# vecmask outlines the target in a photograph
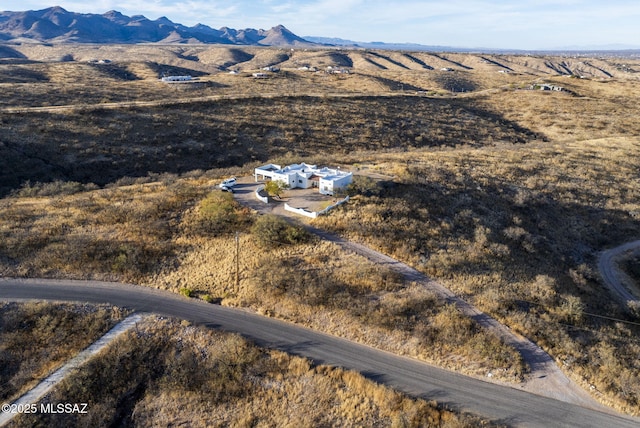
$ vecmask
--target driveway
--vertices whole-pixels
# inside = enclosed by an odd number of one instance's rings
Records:
[[[384,254],[358,243],[346,239],[301,221],[302,217],[284,210],[282,202],[265,204],[256,199],[254,191],[262,183],[255,183],[253,177],[242,177],[236,186],[234,195],[239,202],[260,212],[280,215],[300,224],[321,238],[339,245],[346,251],[356,253],[377,264],[383,264],[403,275],[405,280],[415,282],[430,290],[448,302],[454,304],[463,313],[519,351],[525,362],[529,365],[531,372],[526,381],[519,386],[523,390],[583,406],[601,409],[605,408],[592,397],[581,387],[567,377],[560,369],[551,356],[530,340],[515,333],[491,317],[456,295],[452,291],[413,268]],[[308,189],[308,191],[317,193],[317,189]]]
[[[317,188],[301,189],[291,189],[283,192],[283,197],[279,199],[270,198],[269,204],[264,203],[255,197],[255,191],[263,182],[255,182],[253,177],[243,177],[238,179],[237,183],[234,187],[234,196],[240,203],[257,211],[263,213],[271,213],[288,217],[295,219],[301,219],[305,217],[283,210],[285,202],[295,208],[302,208],[311,211],[319,211],[323,209],[328,205],[334,202],[336,198],[329,196],[320,194]]]
[[[640,303],[640,292],[632,279],[627,276],[618,266],[618,263],[625,258],[640,255],[640,240],[636,240],[602,252],[598,261],[598,268],[605,283],[614,293],[623,304],[627,305]]]
[[[640,419],[616,414],[608,409],[604,412],[575,405],[508,387],[490,383],[431,366],[417,360],[399,356],[293,324],[255,314],[244,310],[214,305],[168,292],[140,286],[92,281],[83,281],[0,278],[0,300],[18,300],[79,301],[95,303],[108,303],[142,312],[148,312],[185,319],[209,327],[242,334],[260,345],[311,358],[317,364],[334,365],[357,371],[378,382],[391,386],[411,395],[429,400],[436,400],[441,405],[463,412],[469,412],[486,417],[501,425],[535,427],[563,426],[568,427],[638,427]]]

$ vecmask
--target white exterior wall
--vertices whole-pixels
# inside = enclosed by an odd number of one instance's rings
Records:
[[[274,164],[269,164],[254,169],[254,176],[256,183],[258,180],[258,176],[262,176],[262,179],[271,178],[273,178],[274,173],[276,173],[276,171],[281,169],[280,165]]]
[[[283,182],[288,185],[292,189],[297,187],[296,182],[297,184],[296,175],[298,174],[288,172],[284,173],[282,173],[274,172],[271,178],[273,182],[274,181],[279,181]]]
[[[345,187],[351,183],[353,175],[351,172],[344,172],[337,169],[332,169],[325,167],[319,169],[314,165],[308,165],[303,163],[290,165],[280,169],[280,165],[270,164],[255,168],[254,177],[257,182],[260,176],[264,179],[269,178],[274,181],[280,181],[288,185],[290,189],[301,188],[307,189],[314,186],[314,180],[318,181],[319,192],[326,195],[333,195],[334,190]],[[310,179],[314,175],[320,178]]]
[[[353,178],[353,174],[351,172],[335,180],[334,181],[334,189],[342,188],[347,186],[351,183]]]
[[[353,174],[351,173],[346,174],[342,173],[337,176],[334,175],[322,178],[320,178],[319,185],[319,190],[321,194],[329,195],[333,195],[334,191],[338,189],[343,188],[350,184],[352,182]]]
[[[328,195],[333,195],[333,188],[334,190],[333,182],[324,178],[320,178],[319,183],[319,191],[321,194]]]
[[[296,174],[296,187],[305,189],[311,186],[308,179],[306,175],[304,174]]]

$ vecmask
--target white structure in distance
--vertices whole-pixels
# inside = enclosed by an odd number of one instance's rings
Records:
[[[182,76],[165,76],[160,79],[164,82],[180,82],[189,81],[193,80],[193,77],[189,75],[184,75]]]
[[[255,168],[254,173],[255,182],[259,181],[259,176],[263,180],[269,179],[283,182],[292,189],[297,188],[301,188],[305,189],[313,187],[317,187],[320,193],[326,195],[333,195],[335,190],[345,187],[351,183],[353,178],[353,172],[342,171],[338,168],[331,168],[325,167],[319,168],[315,165],[302,164],[294,164],[283,167],[275,164],[268,164]]]

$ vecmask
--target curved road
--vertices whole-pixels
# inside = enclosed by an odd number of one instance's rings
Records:
[[[497,422],[513,426],[542,427],[557,426],[580,427],[639,427],[640,419],[590,409],[508,387],[493,384],[433,367],[419,361],[399,356],[305,328],[238,309],[223,307],[185,298],[176,294],[134,285],[89,281],[14,279],[0,279],[0,299],[9,300],[34,299],[52,301],[78,301],[94,303],[108,303],[142,312],[151,312],[184,319],[206,326],[240,334],[263,346],[273,348],[312,359],[315,363],[333,365],[358,371],[370,378],[412,395],[435,401],[450,408],[483,416]]]
[[[627,305],[631,302],[639,302],[640,300],[625,287],[622,279],[625,275],[617,268],[616,263],[619,257],[625,255],[625,253],[640,253],[640,239],[602,252],[598,260],[598,268],[605,283],[618,297],[623,303]]]
[[[258,211],[281,215],[298,223],[323,239],[335,243],[347,251],[356,253],[376,264],[385,266],[399,273],[407,280],[421,285],[449,303],[453,303],[461,312],[498,337],[505,343],[518,351],[531,370],[530,374],[520,387],[526,391],[582,406],[604,410],[606,408],[600,404],[581,387],[567,377],[558,366],[550,355],[533,342],[513,332],[507,327],[461,298],[457,296],[449,289],[408,265],[361,244],[349,240],[327,231],[297,221],[300,217],[283,209],[282,204],[265,204],[255,199],[254,192],[258,184],[249,178],[243,176],[234,188],[234,195],[242,204]]]

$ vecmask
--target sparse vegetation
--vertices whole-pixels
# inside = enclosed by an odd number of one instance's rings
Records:
[[[196,177],[168,178],[161,182],[134,184],[95,190],[66,196],[27,198],[5,198],[0,214],[11,220],[2,227],[2,274],[9,276],[53,276],[116,279],[158,286],[192,297],[208,295],[224,304],[251,307],[260,312],[291,320],[377,346],[476,374],[493,370],[505,379],[518,379],[527,373],[518,353],[473,324],[449,346],[433,346],[454,331],[461,321],[451,311],[436,324],[431,321],[443,310],[442,302],[418,287],[406,283],[394,272],[375,266],[361,257],[346,254],[336,246],[314,240],[303,228],[274,215],[255,216],[224,192],[206,190],[219,180],[203,173]],[[235,287],[237,247],[240,251],[239,289]],[[235,232],[240,232],[238,248],[235,243]]]
[[[267,351],[253,346],[238,336],[195,327],[181,327],[177,322],[153,320],[120,338],[105,353],[95,358],[68,378],[45,399],[49,402],[88,402],[88,414],[56,414],[20,415],[13,426],[170,426],[186,424],[194,427],[227,426],[422,426],[455,427],[490,426],[487,422],[473,417],[456,415],[449,411],[437,409],[434,404],[420,399],[412,399],[365,379],[362,375],[324,366],[314,367],[306,360],[276,351]]]
[[[269,180],[265,185],[265,190],[269,196],[275,197],[279,198],[284,191],[288,189],[288,185],[282,181],[276,180]]]
[[[246,230],[253,220],[248,209],[243,207],[236,201],[230,193],[222,192],[212,192],[199,202],[194,213],[190,214],[183,223],[184,227],[188,233],[197,233],[207,235],[213,235],[229,233],[236,231]]]
[[[277,50],[200,51],[207,63],[172,58],[166,65],[152,47],[135,47],[138,57],[108,68],[72,63],[0,64],[0,82],[4,82],[2,104],[8,108],[76,104],[69,109],[0,111],[0,195],[0,271],[2,275],[89,278],[128,281],[158,286],[213,302],[244,307],[477,375],[492,370],[505,380],[519,379],[527,372],[518,355],[437,298],[386,269],[328,243],[309,239],[300,229],[270,216],[257,217],[226,193],[211,190],[221,177],[244,174],[260,161],[369,165],[348,190],[351,201],[315,223],[368,244],[424,271],[549,351],[565,371],[604,400],[635,412],[640,398],[637,332],[638,317],[617,306],[600,284],[594,260],[599,250],[636,238],[639,232],[638,137],[640,112],[636,74],[618,71],[613,80],[565,79],[549,75],[554,60],[542,57],[413,54],[365,52],[300,52],[282,57]],[[207,85],[169,88],[156,82],[158,70],[192,64],[202,73],[242,62],[244,68],[275,60],[355,68],[346,76],[288,70],[263,81],[222,73],[203,77]],[[565,66],[595,77],[608,68],[607,60],[592,60],[593,67],[567,60]],[[539,79],[568,88],[560,94],[525,90]],[[116,101],[153,101],[147,105],[104,105]],[[100,76],[102,85],[83,85],[93,77]],[[512,72],[497,74],[495,61]],[[625,268],[637,278],[634,261]]]
[[[308,242],[311,238],[310,234],[302,227],[288,222],[280,216],[272,215],[262,215],[256,220],[251,230],[257,241],[266,248],[284,245],[293,245]]]
[[[404,154],[380,156],[400,176],[396,183],[380,182],[374,187],[369,180],[356,182],[353,190],[361,192],[330,216],[315,220],[319,225],[368,244],[412,265],[439,280],[512,328],[533,339],[552,354],[562,367],[585,385],[589,384],[627,410],[636,409],[639,398],[638,333],[637,321],[609,295],[599,282],[596,263],[597,252],[637,237],[640,225],[637,215],[640,190],[635,175],[640,166],[637,139],[613,138],[587,142],[533,144],[526,147],[499,146],[492,148],[412,152],[410,163]],[[617,323],[597,316],[604,315],[622,320]]]
[[[95,306],[75,304],[15,303],[0,303],[0,386],[0,401],[4,403],[15,399],[37,384],[45,376],[96,340],[123,318],[123,313],[120,309],[106,306]]]

